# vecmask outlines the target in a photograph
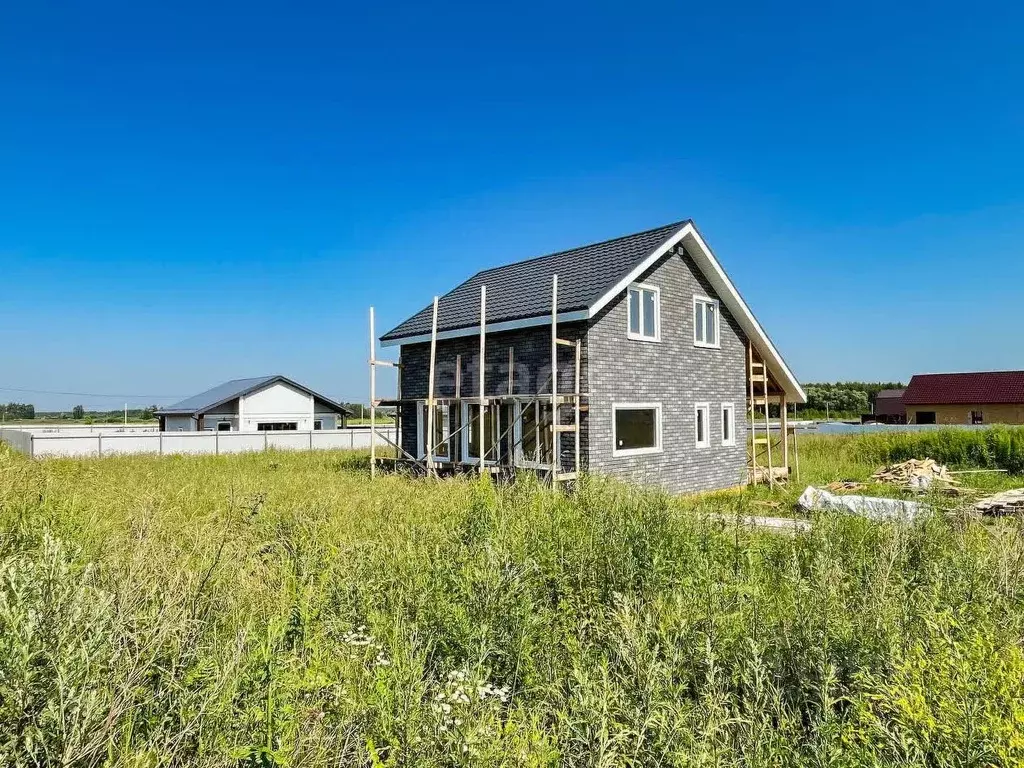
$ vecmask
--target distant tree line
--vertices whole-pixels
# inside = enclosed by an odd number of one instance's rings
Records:
[[[7,420],[30,420],[35,418],[35,406],[31,404],[16,403],[12,402],[0,407],[3,411],[3,418]]]
[[[807,396],[807,403],[796,406],[796,413],[802,417],[815,418],[827,415],[834,418],[858,418],[862,414],[871,413],[878,392],[885,389],[901,389],[904,385],[898,382],[836,382],[832,383],[810,383],[803,385]]]

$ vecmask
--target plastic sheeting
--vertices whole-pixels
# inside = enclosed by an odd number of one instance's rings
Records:
[[[879,521],[910,521],[930,513],[932,508],[922,503],[897,499],[856,495],[837,495],[809,485],[798,499],[797,506],[804,511],[829,510],[852,514]]]

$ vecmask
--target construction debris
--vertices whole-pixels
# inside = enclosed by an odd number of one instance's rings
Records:
[[[894,499],[856,495],[838,495],[809,486],[798,499],[797,506],[804,511],[829,510],[854,514],[878,521],[910,521],[931,511],[929,506],[917,502]]]
[[[871,476],[873,480],[919,491],[935,488],[952,495],[960,495],[959,482],[953,475],[946,466],[938,463],[931,458],[921,459],[913,459],[885,467]]]
[[[1018,515],[1024,513],[1024,488],[1004,491],[981,499],[975,504],[975,510],[985,515],[1001,516],[1006,515]]]
[[[865,484],[860,482],[854,481],[845,480],[829,483],[826,487],[826,489],[834,493],[849,491],[857,491],[865,488]]]

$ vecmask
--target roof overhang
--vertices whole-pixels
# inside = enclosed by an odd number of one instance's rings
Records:
[[[562,313],[556,317],[559,323],[593,319],[606,306],[680,243],[684,247],[766,363],[768,371],[785,394],[789,402],[806,403],[806,394],[778,351],[692,222],[688,222],[586,309]],[[539,315],[522,319],[486,324],[484,329],[489,333],[551,324],[551,315]],[[435,337],[439,340],[478,335],[481,327],[477,325],[439,331]],[[379,341],[382,347],[428,342],[432,339],[430,333],[393,338]]]

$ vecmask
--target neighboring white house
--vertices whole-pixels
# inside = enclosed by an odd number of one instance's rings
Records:
[[[283,376],[274,375],[252,378],[232,380],[173,405],[156,411],[162,431],[300,431],[331,430],[344,427],[349,412],[341,405]]]

